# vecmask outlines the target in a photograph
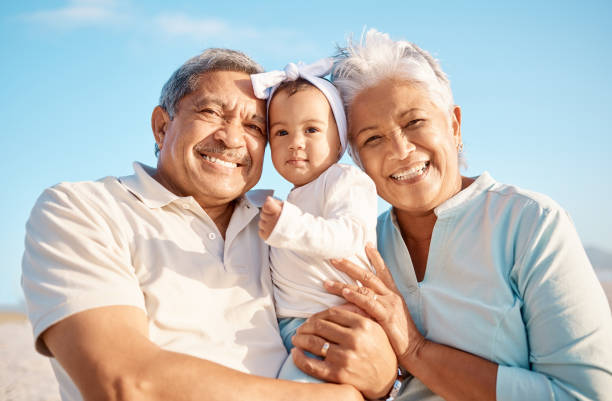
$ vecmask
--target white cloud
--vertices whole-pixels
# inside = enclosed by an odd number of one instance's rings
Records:
[[[224,47],[248,48],[253,53],[276,55],[281,56],[300,54],[308,56],[321,53],[317,45],[301,35],[298,31],[276,27],[272,28],[268,27],[249,25],[228,19],[211,16],[195,16],[179,11],[169,10],[147,15],[137,8],[132,7],[131,1],[126,0],[119,2],[112,0],[69,0],[65,6],[56,9],[42,10],[21,16],[27,21],[33,24],[61,30],[69,30],[90,27],[101,29],[111,28],[115,31],[119,30],[125,39],[138,37],[137,41],[163,40],[167,42],[180,41],[190,41],[207,46],[212,45]]]
[[[223,37],[227,39],[238,37],[247,38],[254,38],[260,36],[258,31],[254,29],[246,27],[236,27],[223,20],[212,18],[196,18],[183,14],[177,13],[175,14],[166,14],[158,15],[154,20],[157,26],[166,34],[176,36],[186,36],[194,39],[198,39],[216,37]]]
[[[61,8],[49,10],[43,10],[24,15],[24,19],[34,22],[57,27],[71,28],[72,27],[103,24],[115,21],[120,17],[116,7],[116,2],[112,0],[71,0],[67,6]]]

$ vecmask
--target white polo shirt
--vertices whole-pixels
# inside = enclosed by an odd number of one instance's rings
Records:
[[[39,337],[42,332],[55,323],[75,313],[102,306],[129,305],[141,308],[147,314],[150,339],[164,349],[184,353],[212,361],[245,372],[274,378],[287,355],[280,338],[272,298],[272,287],[268,265],[268,248],[258,235],[259,206],[272,191],[252,191],[237,201],[224,240],[213,221],[192,197],[177,197],[151,177],[155,169],[134,163],[135,175],[120,178],[108,177],[94,182],[62,183],[44,191],[34,207],[27,225],[22,282],[38,351],[49,356],[49,352]],[[81,400],[78,390],[57,362],[51,359],[64,400]]]

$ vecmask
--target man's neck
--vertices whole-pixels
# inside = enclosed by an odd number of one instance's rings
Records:
[[[213,221],[217,227],[223,238],[225,239],[226,232],[232,215],[235,208],[236,201],[235,200],[228,203],[220,205],[210,207],[206,206],[199,202],[201,206],[207,214]]]

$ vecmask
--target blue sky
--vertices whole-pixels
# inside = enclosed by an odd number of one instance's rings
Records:
[[[61,0],[53,1],[3,2],[0,6],[0,42],[2,85],[0,96],[3,154],[0,164],[4,179],[0,208],[0,251],[3,256],[0,268],[0,304],[18,303],[21,298],[19,280],[25,221],[38,195],[44,188],[59,182],[96,179],[108,175],[130,175],[132,160],[155,164],[149,118],[164,82],[181,63],[207,47],[231,47],[247,52],[267,69],[282,68],[289,60],[311,62],[328,55],[352,32],[358,36],[365,25],[388,33],[395,39],[409,39],[434,54],[450,77],[456,102],[463,108],[463,137],[469,166],[464,174],[474,176],[486,170],[500,181],[548,194],[571,214],[584,244],[612,251],[612,214],[609,208],[612,191],[612,3],[608,1],[525,1],[503,2],[480,1],[308,2],[244,2],[161,1]],[[268,157],[259,187],[275,188],[284,197],[290,188],[274,171]]]

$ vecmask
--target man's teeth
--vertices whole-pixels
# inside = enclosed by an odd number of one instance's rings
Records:
[[[202,154],[202,157],[209,162],[221,165],[225,167],[231,168],[235,168],[239,165],[238,164],[226,161]]]
[[[413,178],[422,174],[426,171],[429,165],[429,162],[423,162],[423,163],[415,166],[409,169],[401,171],[397,173],[391,175],[392,178],[396,180],[405,180]]]

